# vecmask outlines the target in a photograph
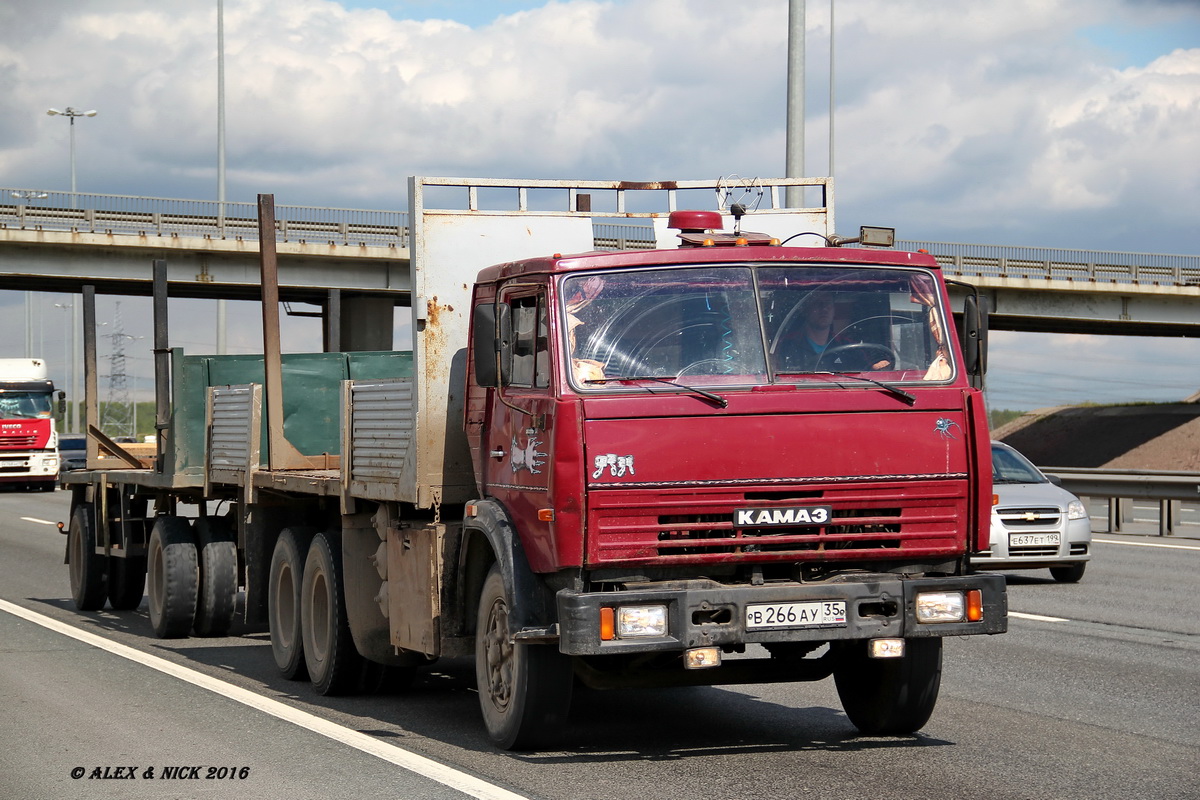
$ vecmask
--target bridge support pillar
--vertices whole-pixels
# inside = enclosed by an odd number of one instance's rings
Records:
[[[353,351],[392,350],[395,300],[389,297],[356,296],[342,291],[338,302],[327,304],[326,311],[328,324],[325,337],[326,350]],[[337,331],[336,339],[330,335],[330,327]],[[335,305],[339,308],[334,314],[329,315]]]

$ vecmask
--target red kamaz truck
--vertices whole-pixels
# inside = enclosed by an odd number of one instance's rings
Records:
[[[54,386],[49,378],[45,361],[39,358],[0,358],[0,483],[13,484],[52,492],[57,486],[59,473],[58,438],[53,416]]]
[[[978,300],[968,291],[956,322],[945,279],[931,256],[865,246],[891,243],[886,231],[865,228],[851,240],[834,235],[829,179],[644,183],[411,179],[407,291],[412,311],[412,349],[279,355],[272,200],[260,197],[265,356],[167,356],[165,265],[154,273],[160,370],[159,454],[144,462],[102,439],[89,443],[125,460],[127,468],[76,472],[67,551],[73,596],[80,609],[137,607],[148,571],[149,618],[158,636],[226,634],[243,587],[247,619],[267,619],[276,666],[289,678],[308,678],[320,694],[369,690],[444,657],[474,655],[484,724],[497,746],[517,749],[548,745],[567,720],[572,688],[810,681],[832,676],[849,720],[866,734],[912,733],[928,721],[939,691],[943,637],[1001,633],[1007,628],[1004,578],[970,572],[967,556],[986,545],[991,494],[988,432],[981,386],[986,328]],[[612,236],[600,224],[641,220],[640,249],[598,250]],[[791,187],[821,198],[804,209],[785,208],[781,195]],[[714,211],[679,211],[680,200],[715,191]]]

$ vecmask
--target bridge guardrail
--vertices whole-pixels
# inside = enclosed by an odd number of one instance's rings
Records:
[[[155,236],[193,236],[203,238],[257,238],[257,207],[255,203],[188,200],[131,196],[36,191],[0,188],[0,227],[26,229]],[[349,246],[407,247],[408,243],[407,212],[276,205],[277,242],[326,242]]]
[[[1200,286],[1200,255],[1177,255],[955,243],[942,243],[905,240],[896,242],[896,249],[911,251],[923,250],[932,254],[947,273],[965,277],[1042,279],[1078,282],[1165,286]]]
[[[257,235],[257,207],[252,203],[206,201],[0,188],[0,227],[146,235],[174,235],[216,238],[246,238]],[[1178,255],[900,240],[895,249],[930,252],[949,274],[965,277],[1038,279],[1093,283],[1190,287],[1200,286],[1200,255]],[[408,212],[276,205],[278,241],[328,242],[350,246],[406,247],[408,243]],[[597,249],[653,249],[654,236],[645,225],[595,222]]]
[[[1180,503],[1185,501],[1200,502],[1200,473],[1190,472],[1140,470],[1125,471],[1091,468],[1068,468],[1046,467],[1041,471],[1059,479],[1063,488],[1079,496],[1108,498],[1108,529],[1114,532],[1121,531],[1122,522],[1131,521],[1130,506],[1132,499],[1150,499],[1159,501],[1159,536],[1173,535],[1179,527]]]

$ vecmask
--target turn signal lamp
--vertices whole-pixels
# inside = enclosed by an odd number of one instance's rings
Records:
[[[965,619],[966,602],[963,591],[945,591],[943,592],[927,592],[918,594],[916,598],[916,618],[919,623],[945,623],[960,622]]]
[[[555,512],[553,508],[543,508],[538,509],[537,516],[538,520],[544,522],[553,522],[555,519]]]
[[[983,620],[983,602],[981,590],[969,590],[966,594],[966,616],[968,621],[973,622],[978,622]]]
[[[613,608],[609,607],[602,607],[600,610],[600,639],[603,641],[611,641],[616,638],[615,631],[615,613]]]

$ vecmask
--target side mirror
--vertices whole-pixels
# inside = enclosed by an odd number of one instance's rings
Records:
[[[496,307],[498,312],[498,317],[496,329],[496,351],[499,355],[501,384],[506,385],[510,382],[513,368],[514,346],[514,336],[512,318],[512,307],[506,303],[498,302]]]
[[[496,355],[498,343],[496,335],[495,303],[484,303],[476,306],[474,310],[473,337],[474,374],[477,385],[487,388],[495,387],[498,381]]]
[[[988,309],[988,297],[971,294],[966,297],[964,305],[961,343],[965,361],[965,366],[970,378],[971,386],[982,389],[987,367]]]
[[[65,414],[67,409],[66,401],[65,399],[66,395],[65,391],[60,390],[57,394],[58,402],[58,410],[60,414]]]

